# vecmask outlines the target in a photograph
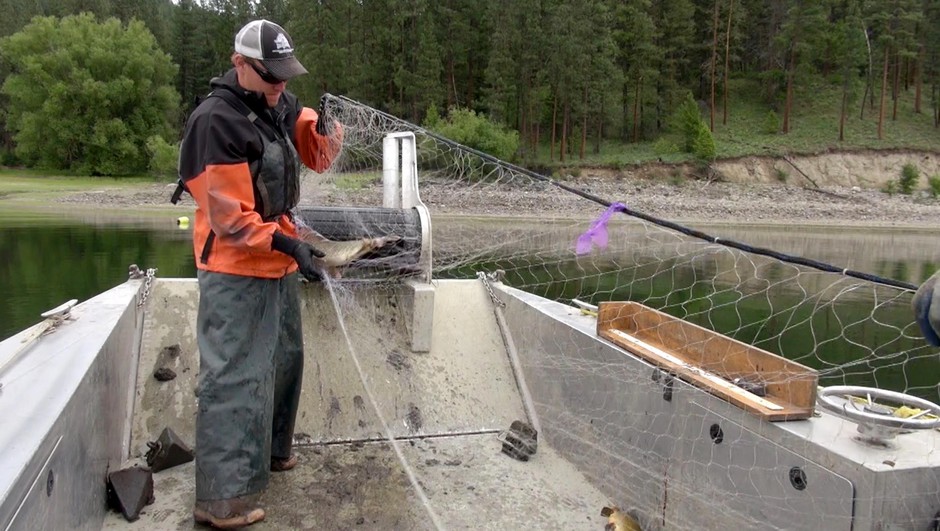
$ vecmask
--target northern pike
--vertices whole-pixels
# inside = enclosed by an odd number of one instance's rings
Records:
[[[328,239],[314,230],[303,230],[300,235],[303,240],[326,255],[321,258],[315,258],[315,262],[332,278],[336,279],[341,278],[340,268],[345,266],[373,251],[384,247],[399,240],[399,236],[391,235],[374,238],[363,238],[352,240],[343,240],[337,241]]]

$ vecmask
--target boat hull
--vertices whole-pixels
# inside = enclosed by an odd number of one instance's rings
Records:
[[[440,280],[423,286],[349,282],[331,291],[322,285],[306,285],[302,291],[307,360],[296,442],[300,469],[275,476],[265,499],[268,528],[435,528],[435,517],[446,528],[601,528],[600,508],[611,505],[634,509],[645,529],[920,529],[928,527],[940,504],[940,437],[935,430],[906,433],[882,446],[863,443],[854,424],[823,411],[805,420],[770,422],[686,382],[598,336],[596,319],[578,309],[491,281],[488,288],[481,280]],[[193,463],[154,473],[156,504],[145,507],[139,523],[130,524],[106,508],[104,484],[109,471],[143,462],[147,444],[167,426],[192,444],[198,367],[194,328],[199,289],[193,279],[157,279],[148,287],[135,279],[76,306],[74,319],[43,337],[0,376],[0,434],[4,450],[0,456],[0,529],[192,528]],[[501,454],[500,434],[518,419],[539,427],[537,453],[526,463]],[[24,333],[0,343],[0,350],[18,348]],[[176,377],[163,381],[154,378],[157,369],[171,369]],[[426,497],[420,496],[411,479],[416,477]]]

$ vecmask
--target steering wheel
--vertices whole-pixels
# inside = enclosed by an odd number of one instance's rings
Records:
[[[924,399],[906,394],[892,391],[860,386],[830,386],[819,390],[817,401],[820,405],[838,416],[850,419],[860,424],[877,425],[897,430],[908,429],[915,430],[940,428],[940,406]],[[893,408],[876,403],[875,399],[882,399],[901,405],[917,408],[922,411],[907,418],[893,416]],[[844,395],[867,397],[868,404],[859,408],[852,399],[845,400]],[[920,418],[928,414],[933,418]],[[837,396],[842,399],[837,401]]]

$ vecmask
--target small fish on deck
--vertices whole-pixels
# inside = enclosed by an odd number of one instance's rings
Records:
[[[633,513],[636,512],[631,510],[625,512],[615,505],[610,507],[603,507],[601,511],[601,517],[608,517],[608,522],[605,526],[605,531],[642,531],[642,529]]]
[[[312,229],[301,230],[300,236],[303,240],[324,253],[324,257],[315,259],[319,266],[332,278],[337,279],[341,278],[340,268],[346,266],[371,252],[384,247],[400,240],[399,236],[391,235],[374,238],[363,238],[352,240],[344,240],[338,241],[328,239]]]

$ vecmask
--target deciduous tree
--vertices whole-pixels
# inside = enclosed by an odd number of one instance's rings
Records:
[[[46,168],[96,175],[124,175],[144,172],[148,165],[147,138],[156,135],[173,138],[179,98],[172,84],[177,71],[169,56],[159,49],[153,36],[139,20],[124,25],[114,18],[99,23],[91,13],[61,18],[48,17],[37,18],[19,32],[0,40],[0,57],[12,70],[0,89],[9,99],[8,126],[16,143],[16,156],[29,163]]]

